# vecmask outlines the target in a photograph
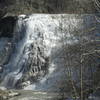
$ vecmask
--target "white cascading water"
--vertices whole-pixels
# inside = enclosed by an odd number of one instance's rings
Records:
[[[22,15],[20,15],[14,32],[15,32],[15,36],[13,40],[13,45],[14,43],[15,47],[9,62],[6,66],[6,70],[4,74],[5,77],[1,84],[1,86],[14,88],[14,87],[16,83],[22,76],[22,71],[20,71],[24,63],[29,59],[29,55],[31,51],[29,48],[31,45],[32,44],[36,42],[36,45],[40,45],[43,49],[44,55],[50,59],[49,64],[49,71],[47,75],[46,74],[43,78],[42,77],[38,83],[34,83],[24,88],[25,89],[27,90],[32,89],[40,89],[48,88],[52,86],[52,84],[55,84],[55,78],[56,76],[56,80],[62,78],[63,74],[63,70],[65,70],[61,61],[60,63],[60,58],[57,58],[56,60],[55,52],[64,45],[69,44],[77,43],[78,41],[71,32],[71,31],[80,26],[76,26],[82,23],[82,19],[77,19],[71,15],[47,15],[43,14],[37,15],[39,14],[35,14],[33,15],[28,16]],[[37,71],[35,67],[33,72]],[[55,64],[57,64],[58,62],[59,66]],[[64,40],[63,41],[63,42],[60,41]],[[48,80],[48,85],[47,83]]]

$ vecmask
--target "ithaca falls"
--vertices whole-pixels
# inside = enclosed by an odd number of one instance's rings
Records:
[[[19,15],[19,16],[15,18],[14,22],[10,23],[12,22],[5,24],[7,23],[3,21],[7,21],[7,16],[0,20],[0,22],[4,23],[5,28],[0,29],[0,89],[14,89],[18,90],[22,89],[22,91],[33,90],[31,91],[52,92],[62,92],[66,93],[69,97],[72,95],[79,97],[80,93],[80,91],[82,88],[84,92],[87,88],[89,94],[92,87],[93,85],[95,89],[98,84],[99,78],[96,81],[95,78],[99,74],[100,68],[100,61],[99,56],[100,58],[99,45],[99,38],[98,38],[100,30],[99,27],[100,27],[99,23],[97,19],[98,17],[97,15],[89,14],[78,15],[78,14],[34,14],[30,15]],[[83,93],[85,98],[86,97],[91,95],[87,94]],[[83,88],[81,87],[82,83],[83,81]],[[35,100],[33,99],[26,99],[29,100]],[[10,27],[12,23],[15,23]],[[3,24],[0,26],[3,27]],[[55,100],[53,99],[48,99],[51,100]]]

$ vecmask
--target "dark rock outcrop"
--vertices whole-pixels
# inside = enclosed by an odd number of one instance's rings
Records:
[[[13,37],[13,33],[14,27],[16,24],[17,17],[9,16],[7,17],[5,17],[0,20],[0,37],[6,37],[10,38]]]

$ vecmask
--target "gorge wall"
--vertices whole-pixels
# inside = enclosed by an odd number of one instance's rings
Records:
[[[94,13],[98,12],[95,10],[97,10],[95,6],[95,1],[98,1],[96,0],[0,0],[0,15],[1,17],[5,15],[7,16],[8,15],[16,15],[25,14],[40,13],[78,13],[76,14],[81,13],[79,14],[86,13]]]

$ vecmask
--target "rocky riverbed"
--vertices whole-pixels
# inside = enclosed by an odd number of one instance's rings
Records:
[[[78,98],[80,97],[75,98],[77,97],[71,96],[69,96],[71,95],[65,92],[60,93],[58,92],[49,92],[43,91],[45,92],[38,91],[24,90],[0,90],[0,100],[82,100]],[[100,94],[99,96],[100,92],[100,89],[98,89],[92,94],[91,94],[86,98],[83,100],[100,100]]]
[[[30,91],[26,90],[28,91],[24,90],[0,90],[0,100],[62,100],[66,98],[67,100],[68,97],[69,96],[64,93],[49,92],[44,92],[34,91]]]

